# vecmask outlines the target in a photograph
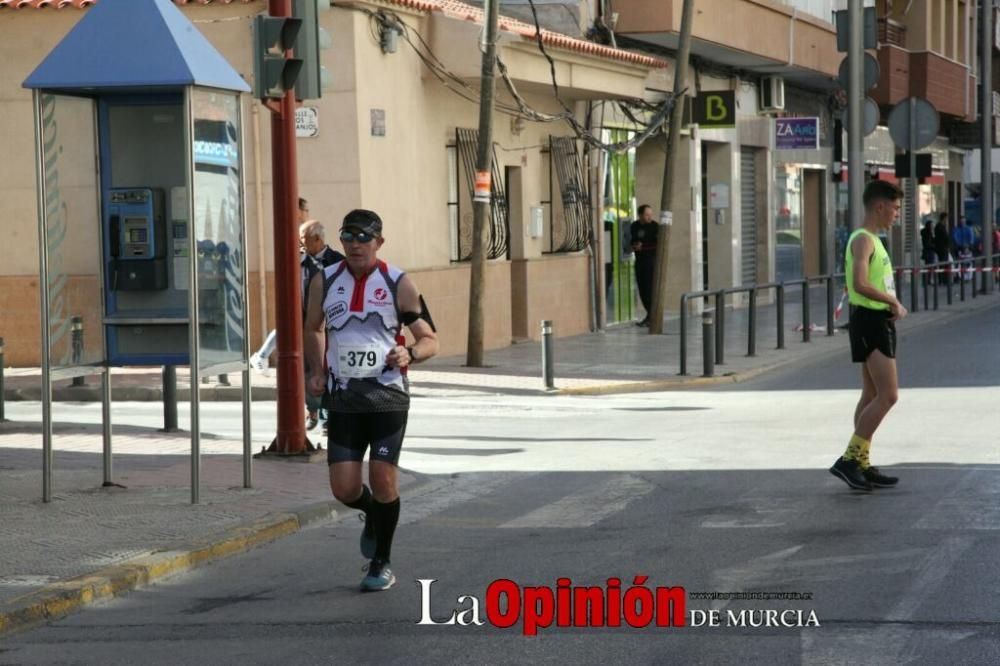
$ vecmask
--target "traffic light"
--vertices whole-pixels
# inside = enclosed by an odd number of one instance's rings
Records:
[[[285,92],[294,88],[303,68],[303,60],[297,57],[288,57],[287,53],[295,48],[299,39],[303,22],[301,18],[274,17],[263,15],[256,15],[254,22],[254,53],[255,97],[259,99],[279,99],[285,97]]]
[[[330,48],[331,42],[329,34],[319,26],[319,11],[329,9],[329,0],[293,0],[292,15],[302,21],[302,28],[295,46],[295,56],[303,61],[302,70],[295,85],[296,97],[299,100],[319,99],[323,89],[328,87],[329,73],[321,63],[320,51]]]

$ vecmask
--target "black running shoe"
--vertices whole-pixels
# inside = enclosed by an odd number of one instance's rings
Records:
[[[878,468],[871,466],[862,472],[864,477],[871,486],[878,488],[888,488],[895,487],[898,482],[899,478],[884,475],[879,472]]]
[[[842,480],[851,488],[857,490],[868,491],[872,491],[872,486],[864,474],[858,462],[853,460],[846,460],[842,457],[837,459],[834,465],[829,469],[830,473],[836,476]]]

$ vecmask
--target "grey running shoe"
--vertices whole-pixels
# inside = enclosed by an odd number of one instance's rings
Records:
[[[871,491],[872,487],[868,480],[865,476],[858,462],[853,460],[848,461],[841,456],[829,470],[831,474],[835,475],[846,483],[851,489],[866,491]]]
[[[361,591],[365,592],[386,590],[393,586],[396,581],[396,579],[389,567],[389,562],[386,560],[373,559],[368,566],[367,574],[361,583]]]
[[[883,475],[875,466],[871,466],[867,469],[863,470],[863,475],[870,485],[877,488],[891,488],[896,486],[898,482],[899,478]]]
[[[361,521],[365,524],[360,539],[360,549],[363,557],[370,560],[375,558],[376,544],[376,540],[373,523],[368,520],[368,515],[363,512],[357,515]]]

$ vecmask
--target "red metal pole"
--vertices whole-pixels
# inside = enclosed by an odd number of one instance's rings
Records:
[[[277,352],[277,433],[274,447],[277,452],[290,454],[303,453],[306,449],[306,435],[304,419],[304,399],[303,336],[297,224],[298,206],[294,91],[289,91],[280,102],[280,113],[272,113],[272,161]],[[277,17],[291,17],[291,0],[269,0],[269,15]]]

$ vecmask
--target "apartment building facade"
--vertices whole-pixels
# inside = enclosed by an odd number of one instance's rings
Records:
[[[482,10],[455,0],[373,0],[338,4],[321,13],[321,25],[332,37],[332,47],[321,54],[333,81],[321,99],[307,102],[313,123],[297,140],[300,195],[308,198],[312,215],[325,224],[333,245],[345,212],[360,207],[377,210],[385,221],[384,258],[409,272],[422,290],[440,328],[443,354],[464,354],[467,336],[473,184]],[[486,344],[489,349],[509,345],[513,339],[537,337],[539,320],[550,319],[561,336],[590,331],[593,269],[587,243],[591,222],[585,214],[589,185],[575,131],[565,122],[538,122],[524,116],[500,78],[494,136],[494,217],[490,222],[486,301]],[[0,336],[5,338],[7,363],[37,366],[39,341],[38,244],[31,96],[20,84],[97,0],[0,0],[0,108],[7,120],[0,132],[10,169],[0,184],[0,212],[6,239],[0,250]],[[556,117],[570,109],[585,124],[588,105],[595,100],[641,98],[650,72],[665,68],[665,61],[553,32],[542,35],[559,79],[560,102],[555,97],[549,60],[538,50],[533,26],[506,16],[502,20],[498,51],[510,83],[530,110]],[[247,95],[243,100],[246,123],[246,179],[251,345],[258,344],[274,325],[273,233],[268,110]],[[195,2],[173,0],[243,78],[252,80],[252,21],[268,4],[260,0]],[[100,252],[98,238],[82,237],[69,273],[68,293],[100,293],[94,265]],[[101,326],[101,303],[90,300],[74,305],[88,330]],[[97,229],[97,204],[74,211],[78,224]]]
[[[844,54],[837,51],[834,11],[846,9],[845,0],[700,0],[694,4],[692,65],[686,87],[694,97],[725,91],[736,102],[734,126],[715,128],[692,123],[681,145],[685,166],[678,187],[690,223],[673,230],[669,306],[685,291],[770,281],[841,270],[847,218],[847,195],[845,95],[837,76]],[[966,147],[951,141],[976,121],[976,3],[964,0],[866,1],[875,8],[879,39],[873,54],[882,68],[878,86],[868,92],[878,107],[878,126],[865,139],[865,178],[893,179],[896,150],[885,123],[893,106],[911,95],[931,101],[942,120],[938,139],[924,151],[932,153],[933,173],[916,194],[918,217],[940,210],[960,211]],[[678,48],[682,0],[615,0],[616,32],[628,46],[644,45],[658,55]],[[662,158],[652,150],[640,158],[640,199],[659,202]],[[817,140],[806,149],[779,137],[793,122],[816,127]],[[903,242],[898,231],[894,243],[902,252]]]

